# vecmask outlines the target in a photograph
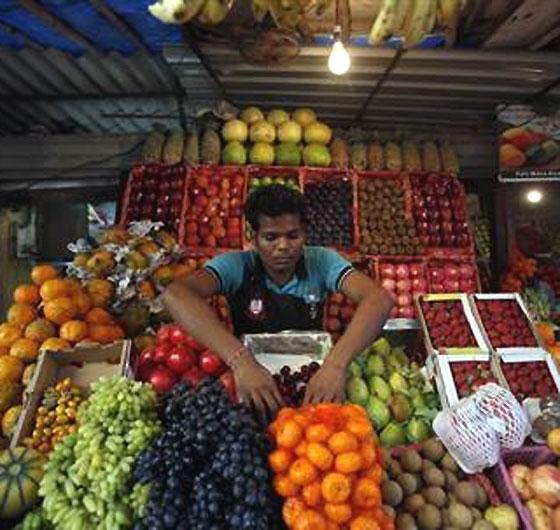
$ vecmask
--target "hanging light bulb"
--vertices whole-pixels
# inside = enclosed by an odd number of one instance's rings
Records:
[[[336,75],[343,75],[349,70],[351,63],[350,56],[341,40],[341,26],[335,26],[333,33],[335,41],[331,50],[328,61],[328,67],[331,72]]]

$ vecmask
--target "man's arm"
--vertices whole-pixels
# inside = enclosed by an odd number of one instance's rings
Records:
[[[341,291],[357,303],[357,309],[345,332],[333,348],[325,360],[321,368],[311,380],[308,386],[305,398],[305,402],[342,401],[344,397],[345,375],[346,369],[350,362],[379,336],[394,304],[390,295],[376,282],[358,271],[353,271],[345,279],[341,287]]]
[[[216,353],[233,371],[236,381],[237,392],[242,401],[253,407],[262,420],[266,420],[267,410],[272,416],[278,407],[282,405],[282,399],[269,372],[257,362],[248,350],[244,349],[242,344],[220,321],[205,299],[219,293],[217,281],[210,273],[204,270],[200,270],[186,278],[173,282],[163,294],[163,301],[174,319],[196,340]]]

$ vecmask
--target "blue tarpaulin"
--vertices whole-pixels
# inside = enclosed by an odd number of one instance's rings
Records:
[[[124,55],[130,55],[137,51],[136,45],[119,32],[105,17],[94,8],[88,0],[41,0],[41,5],[59,19],[65,22],[86,38],[101,52],[116,51]],[[86,52],[84,48],[60,33],[29,11],[24,8],[15,0],[0,0],[0,20],[4,27],[0,26],[0,46],[21,49],[25,43],[25,37],[47,48],[56,48],[74,55],[80,55]],[[162,24],[147,11],[147,7],[155,0],[107,0],[107,5],[133,28],[146,45],[154,52],[159,52],[163,45],[169,43],[180,43],[182,39],[179,27]],[[16,32],[8,32],[10,27]]]

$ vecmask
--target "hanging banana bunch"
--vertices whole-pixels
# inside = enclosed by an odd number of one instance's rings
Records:
[[[159,0],[148,7],[149,12],[157,19],[166,24],[177,24],[181,25],[193,20],[205,25],[216,25],[220,23],[225,19],[232,7],[233,0]]]
[[[425,36],[433,30],[436,21],[437,3],[438,0],[414,0],[412,7],[408,14],[403,33],[404,42],[406,48],[411,48],[420,43]]]
[[[438,0],[436,16],[436,27],[442,31],[446,38],[446,47],[452,47],[456,41],[461,10],[461,0]]]

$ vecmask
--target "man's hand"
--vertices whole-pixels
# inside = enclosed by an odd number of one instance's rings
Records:
[[[261,365],[251,356],[247,355],[236,362],[233,371],[236,382],[236,389],[241,401],[250,407],[253,408],[263,425],[272,420],[279,408],[284,404],[273,378],[266,368]]]
[[[329,402],[341,403],[344,399],[344,393],[346,377],[346,370],[344,366],[335,364],[327,358],[321,367],[310,380],[307,386],[306,392],[303,404]]]

